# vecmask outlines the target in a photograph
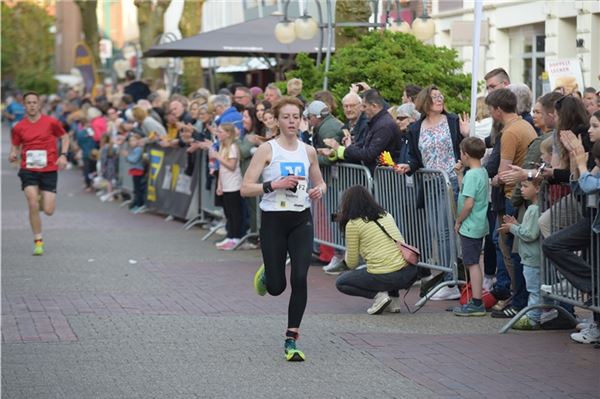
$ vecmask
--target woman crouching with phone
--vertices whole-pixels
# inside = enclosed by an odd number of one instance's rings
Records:
[[[399,290],[409,288],[417,278],[417,267],[406,262],[395,241],[405,242],[392,215],[379,205],[368,190],[361,186],[356,185],[347,189],[343,194],[337,219],[341,230],[345,236],[346,246],[345,262],[350,269],[355,269],[358,265],[360,256],[366,261],[367,267],[347,272],[339,276],[336,282],[337,289],[343,293],[353,296],[359,296],[375,300],[371,307],[367,309],[367,314],[380,314],[386,309],[392,312],[400,312]]]

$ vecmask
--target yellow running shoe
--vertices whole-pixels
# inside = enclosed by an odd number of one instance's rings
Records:
[[[296,341],[292,338],[285,339],[284,349],[287,362],[288,361],[305,361],[305,356],[303,352],[297,349],[296,345]]]
[[[42,240],[35,240],[34,245],[33,255],[35,256],[39,256],[43,254],[44,250],[44,244]]]
[[[265,274],[265,268],[264,264],[261,264],[254,276],[254,287],[258,295],[263,296],[267,293],[266,281]]]

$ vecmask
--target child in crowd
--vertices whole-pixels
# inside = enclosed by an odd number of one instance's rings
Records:
[[[93,151],[97,149],[96,143],[94,140],[94,131],[89,124],[88,120],[82,116],[77,125],[75,132],[75,138],[78,145],[81,150],[81,155],[83,163],[83,172],[85,184],[85,192],[92,192],[92,179],[96,171],[96,161],[93,155]]]
[[[242,236],[243,215],[242,208],[242,200],[240,192],[242,181],[242,176],[240,168],[240,151],[236,140],[237,134],[236,129],[233,124],[228,123],[224,123],[219,126],[217,133],[220,143],[220,149],[218,152],[212,149],[209,151],[209,157],[218,161],[220,165],[217,187],[217,194],[223,196],[223,206],[226,219],[226,229],[227,233],[226,238],[222,241],[217,243],[216,247],[221,250],[233,250],[239,243]]]
[[[537,305],[540,301],[540,267],[541,263],[540,242],[540,229],[538,221],[540,214],[538,203],[538,196],[540,188],[540,181],[533,179],[521,182],[521,193],[524,199],[531,203],[527,208],[521,224],[512,216],[508,215],[504,216],[502,225],[499,230],[505,233],[512,233],[516,239],[516,245],[523,264],[523,272],[526,283],[526,288],[529,294],[528,299],[528,306]],[[541,309],[532,309],[514,324],[513,328],[520,330],[531,330],[540,329]]]
[[[489,230],[487,215],[489,182],[487,171],[481,167],[481,160],[485,154],[486,148],[485,143],[477,137],[467,137],[460,144],[461,159],[455,167],[461,189],[458,200],[458,215],[455,226],[455,230],[459,235],[461,241],[463,261],[469,272],[473,298],[465,304],[454,308],[453,311],[456,316],[486,316],[486,309],[482,302],[482,288],[483,278],[479,263],[483,241]],[[470,168],[467,172],[463,176],[464,168]]]
[[[145,204],[146,186],[146,180],[143,153],[144,143],[142,134],[139,130],[135,129],[131,133],[129,139],[129,150],[124,150],[123,154],[127,159],[129,166],[128,174],[133,177],[134,193],[134,199],[129,210],[133,213],[142,213],[146,208]]]
[[[100,143],[100,165],[101,175],[107,182],[106,194],[100,197],[101,201],[112,201],[113,183],[116,178],[116,174],[118,158],[111,135],[109,133],[102,136]]]

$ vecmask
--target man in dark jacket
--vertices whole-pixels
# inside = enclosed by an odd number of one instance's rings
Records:
[[[130,95],[133,99],[134,103],[141,99],[147,99],[151,92],[148,86],[144,82],[137,80],[135,74],[131,69],[126,72],[126,85],[124,89],[124,93]]]
[[[363,97],[364,111],[369,119],[368,128],[362,148],[355,144],[351,144],[351,138],[345,137],[342,145],[333,140],[325,140],[325,144],[332,148],[335,152],[331,154],[330,159],[361,163],[368,168],[373,175],[377,164],[377,160],[380,154],[384,151],[388,151],[395,160],[398,156],[400,131],[391,115],[387,112],[385,99],[374,89],[370,89],[364,92]]]

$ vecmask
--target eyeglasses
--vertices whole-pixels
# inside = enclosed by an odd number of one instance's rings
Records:
[[[360,104],[362,103],[353,103],[349,104],[343,104],[343,108],[352,108],[358,106],[362,105]]]
[[[441,95],[434,95],[436,96],[432,95],[431,97],[433,101],[444,101],[444,96],[440,94]]]

